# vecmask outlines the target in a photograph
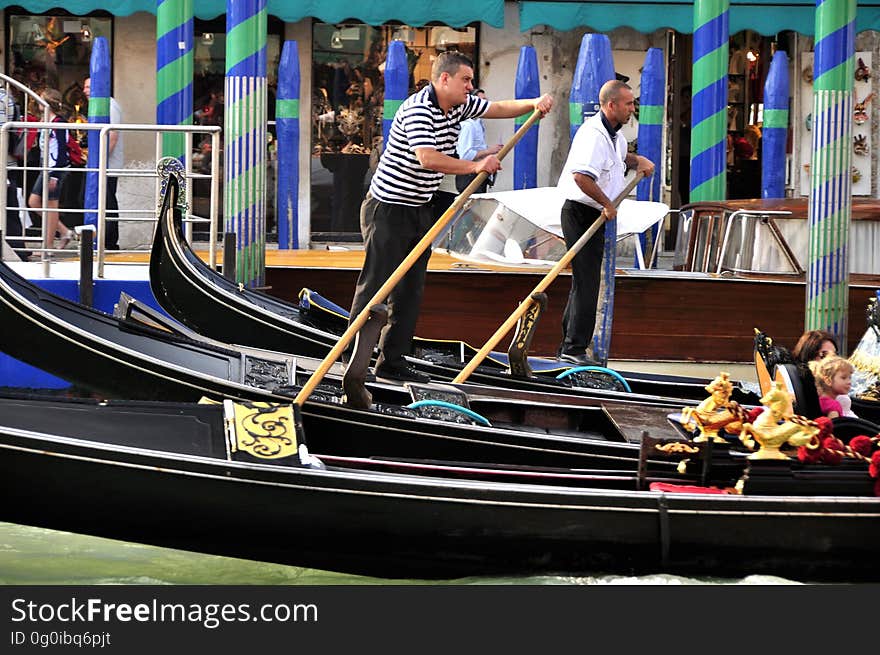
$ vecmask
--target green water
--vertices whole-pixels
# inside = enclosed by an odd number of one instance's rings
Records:
[[[740,579],[689,578],[662,574],[633,577],[597,574],[593,576],[540,576],[496,578],[478,577],[442,581],[409,579],[391,580],[203,554],[0,522],[0,584],[29,585],[152,584],[301,585],[449,584],[625,584],[648,585],[715,584],[800,584],[791,580],[769,576],[750,576]]]

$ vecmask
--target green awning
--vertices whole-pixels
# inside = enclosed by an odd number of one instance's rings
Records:
[[[288,22],[296,22],[304,18],[313,17],[324,22],[338,23],[348,19],[355,19],[371,25],[378,25],[393,20],[414,26],[420,26],[430,22],[442,23],[454,27],[461,27],[473,22],[481,21],[497,28],[504,27],[504,0],[368,0],[364,2],[354,2],[350,0],[268,0],[268,13]],[[17,5],[36,15],[61,6],[74,15],[85,15],[94,10],[105,10],[116,16],[126,16],[139,11],[156,14],[156,0],[63,0],[0,0],[0,8]],[[226,13],[226,0],[194,0],[194,16],[204,19],[210,19]]]
[[[682,0],[647,0],[555,1],[525,0],[519,3],[521,32],[542,25],[565,31],[579,27],[589,27],[600,32],[610,31],[618,27],[630,27],[642,33],[649,33],[659,29],[670,28],[683,33],[693,33],[693,2]],[[731,0],[729,28],[731,35],[747,28],[768,36],[784,30],[792,30],[805,35],[813,35],[815,28],[815,2],[810,0]],[[858,0],[856,31],[880,30],[880,0]]]

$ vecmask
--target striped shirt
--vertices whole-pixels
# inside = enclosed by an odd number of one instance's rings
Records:
[[[389,133],[389,137],[370,185],[370,194],[382,202],[412,206],[417,206],[427,203],[438,188],[443,178],[443,173],[423,168],[416,157],[415,149],[423,147],[434,149],[445,155],[455,156],[456,147],[461,121],[482,116],[490,106],[490,102],[475,96],[469,96],[464,104],[453,107],[445,115],[440,108],[433,85],[429,85],[406,99],[395,114]]]

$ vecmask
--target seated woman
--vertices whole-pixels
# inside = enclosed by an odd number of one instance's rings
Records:
[[[812,362],[810,367],[814,377],[819,398],[819,403],[822,414],[831,419],[843,416],[858,417],[851,409],[851,400],[849,395],[852,385],[853,366],[849,361],[836,355],[830,355],[821,360]]]
[[[822,330],[812,330],[804,333],[799,339],[792,351],[792,355],[796,362],[806,364],[812,361],[818,361],[829,355],[837,355],[838,349],[836,337],[832,333]]]

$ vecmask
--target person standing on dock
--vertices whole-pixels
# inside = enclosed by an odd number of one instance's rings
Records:
[[[388,140],[361,208],[360,224],[365,246],[365,261],[356,286],[351,312],[351,321],[356,317],[434,223],[430,201],[445,174],[495,173],[502,168],[494,153],[474,162],[453,157],[462,121],[472,118],[514,118],[537,110],[545,114],[552,108],[552,98],[545,94],[539,98],[490,102],[471,94],[474,74],[472,61],[465,55],[455,50],[437,55],[432,68],[431,83],[405,100],[395,114]],[[400,281],[389,296],[389,321],[380,338],[380,354],[375,371],[377,376],[399,380],[427,382],[430,377],[415,370],[405,362],[404,356],[410,353],[424,287],[430,248],[419,259]]]
[[[561,210],[561,224],[567,248],[570,249],[600,215],[604,215],[606,221],[615,220],[617,213],[613,200],[625,187],[624,177],[628,169],[635,168],[649,177],[653,174],[654,164],[647,158],[628,152],[627,141],[619,131],[635,112],[634,96],[630,86],[619,80],[610,80],[602,86],[599,93],[600,111],[583,123],[576,133],[557,186],[566,199]],[[570,292],[563,316],[563,339],[558,352],[558,360],[579,366],[598,364],[585,352],[593,337],[601,278],[605,227],[604,223],[572,260],[572,279]]]

